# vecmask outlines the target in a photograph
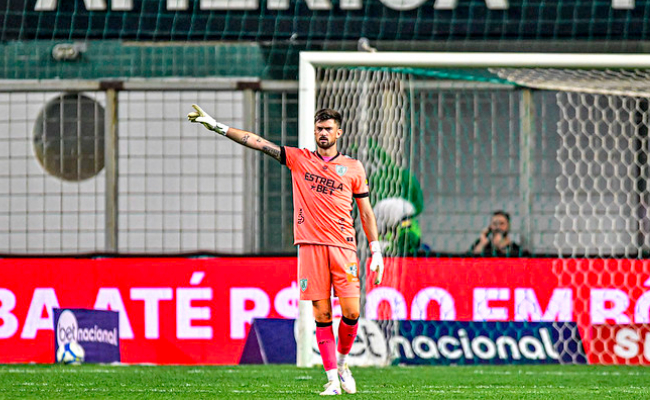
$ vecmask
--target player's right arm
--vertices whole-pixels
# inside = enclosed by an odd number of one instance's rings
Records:
[[[188,113],[188,121],[196,123],[201,123],[204,127],[221,135],[225,136],[234,141],[249,148],[260,151],[274,158],[281,162],[281,147],[269,141],[254,133],[231,127],[218,122],[194,103],[192,107],[197,111]]]

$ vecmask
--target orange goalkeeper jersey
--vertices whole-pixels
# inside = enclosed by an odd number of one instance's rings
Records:
[[[353,198],[367,197],[369,193],[365,171],[360,161],[338,154],[327,163],[317,152],[285,146],[281,148],[281,163],[287,166],[292,172],[294,215],[294,244],[316,244],[337,246],[356,250],[356,238],[352,216]]]

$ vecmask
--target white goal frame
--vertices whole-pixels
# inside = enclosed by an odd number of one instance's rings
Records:
[[[459,68],[563,68],[567,69],[650,68],[650,55],[642,54],[574,54],[550,53],[490,53],[412,52],[301,52],[299,63],[299,146],[315,150],[315,143],[313,137],[313,118],[316,101],[316,67],[342,67],[349,66],[368,67]]]
[[[574,69],[650,69],[650,55],[642,54],[609,54],[535,53],[499,53],[409,52],[300,52],[299,65],[299,147],[315,150],[315,143],[313,133],[313,116],[316,110],[316,67],[376,67],[431,68],[551,68]],[[297,353],[297,367],[311,367],[313,328],[312,306],[310,301],[300,301],[298,322]]]

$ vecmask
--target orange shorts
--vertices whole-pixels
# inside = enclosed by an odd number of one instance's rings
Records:
[[[301,300],[314,300],[329,299],[331,295],[331,287],[334,286],[334,296],[347,298],[360,297],[359,266],[356,251],[336,246],[316,245],[303,245],[298,246],[298,283]]]

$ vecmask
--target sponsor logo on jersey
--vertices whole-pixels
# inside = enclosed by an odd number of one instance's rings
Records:
[[[326,194],[333,195],[336,190],[343,190],[343,184],[336,181],[332,179],[317,175],[317,174],[306,172],[304,176],[305,181],[312,183],[311,188],[317,192]]]
[[[300,207],[297,222],[297,224],[301,224],[304,223],[305,219],[304,216],[302,207],[301,209]]]

